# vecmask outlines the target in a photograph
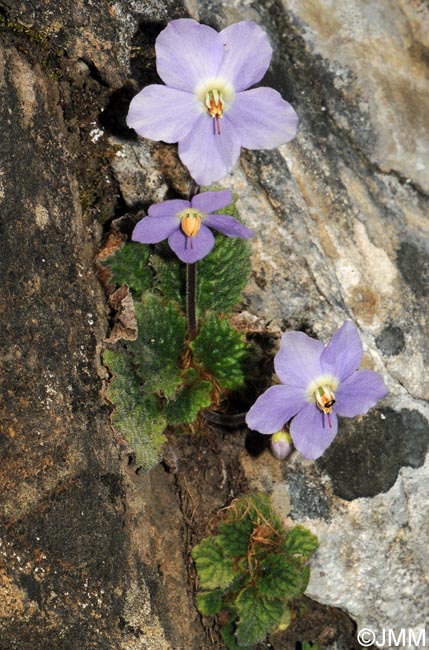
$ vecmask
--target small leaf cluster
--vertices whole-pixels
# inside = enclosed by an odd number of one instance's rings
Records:
[[[222,628],[222,636],[227,649],[250,648],[264,640],[267,634],[274,631],[286,629],[291,619],[290,603],[305,591],[309,578],[308,560],[318,547],[318,539],[301,525],[286,531],[275,513],[267,496],[257,492],[233,501],[218,525],[218,534],[204,539],[193,549],[192,554],[197,571],[201,590],[196,597],[197,608],[205,616],[215,616],[222,611],[227,621]]]
[[[197,308],[199,331],[192,343],[188,339],[185,312],[186,266],[176,258],[166,243],[151,246],[133,242],[127,243],[104,262],[110,272],[110,284],[127,284],[132,292],[138,329],[137,340],[124,342],[119,349],[105,351],[103,358],[113,375],[106,394],[116,408],[111,421],[135,451],[136,461],[143,469],[149,469],[159,461],[163,439],[162,431],[168,426],[193,425],[201,411],[220,399],[223,391],[240,390],[245,387],[245,372],[249,365],[249,348],[242,335],[229,325],[228,314],[239,299],[250,269],[250,252],[247,241],[215,235],[216,243],[211,253],[197,264]],[[222,210],[237,218],[235,205]]]

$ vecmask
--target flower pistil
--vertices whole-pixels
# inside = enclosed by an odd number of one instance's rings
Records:
[[[231,85],[226,80],[219,78],[211,78],[197,88],[196,93],[198,99],[202,104],[208,115],[214,119],[216,132],[219,136],[221,134],[220,121],[223,117],[226,110],[233,100],[234,95],[234,91]]]
[[[218,89],[214,89],[207,92],[205,102],[209,115],[214,118],[215,121],[217,134],[220,135],[220,124],[219,119],[223,118],[223,107],[222,94]]]
[[[331,418],[331,414],[336,401],[335,392],[338,387],[339,383],[338,379],[332,375],[321,375],[307,387],[307,400],[316,404],[317,408],[322,412],[323,416],[327,415],[328,424],[330,428],[332,427]]]
[[[335,403],[335,395],[329,386],[323,385],[318,387],[317,391],[315,393],[315,398],[317,407],[324,413],[328,413],[332,412],[332,408]]]

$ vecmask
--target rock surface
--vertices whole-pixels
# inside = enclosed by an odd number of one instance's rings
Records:
[[[344,609],[361,628],[429,628],[427,596],[429,532],[428,525],[429,332],[428,117],[428,5],[420,0],[333,3],[327,0],[190,0],[186,2],[125,0],[66,3],[62,0],[0,0],[0,104],[3,139],[0,151],[0,195],[2,252],[1,337],[2,427],[0,437],[1,531],[0,566],[0,650],[99,648],[189,650],[220,647],[210,629],[202,626],[193,606],[189,547],[203,535],[210,516],[247,485],[269,492],[286,521],[301,521],[319,535],[320,545],[307,594],[322,603]],[[184,462],[172,442],[166,467],[140,478],[121,460],[109,423],[109,409],[100,396],[99,346],[107,330],[104,298],[95,278],[91,261],[102,234],[99,223],[130,212],[133,216],[152,202],[187,190],[189,179],[172,145],[139,141],[123,125],[129,99],[141,87],[156,80],[153,43],[168,19],[189,15],[218,28],[239,20],[255,20],[268,32],[275,54],[264,83],[278,89],[295,107],[301,120],[297,139],[276,151],[243,153],[239,165],[221,184],[238,192],[241,216],[255,229],[252,277],[244,296],[245,310],[269,323],[272,331],[299,328],[326,341],[346,317],[357,323],[365,346],[364,366],[380,371],[389,387],[389,397],[365,418],[341,422],[339,435],[328,453],[316,464],[295,456],[282,465],[266,452],[254,458],[244,450],[240,431],[233,445],[220,438],[187,445]],[[206,483],[220,476],[214,493],[206,492],[197,470],[206,463]],[[275,649],[294,648],[290,640],[274,642]]]

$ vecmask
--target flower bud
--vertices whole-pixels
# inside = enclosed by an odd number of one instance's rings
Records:
[[[270,442],[272,452],[275,457],[281,460],[285,459],[293,450],[293,445],[291,437],[289,433],[282,431],[280,431],[272,435]]]

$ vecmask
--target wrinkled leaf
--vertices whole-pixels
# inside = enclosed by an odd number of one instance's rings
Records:
[[[203,540],[192,550],[192,556],[195,563],[201,587],[204,589],[226,588],[233,580],[236,574],[231,559],[224,556],[220,547],[216,542],[216,538],[212,537]]]
[[[196,602],[198,610],[204,615],[209,616],[214,616],[221,610],[222,606],[222,590],[216,588],[216,590],[204,592],[200,592],[196,597]]]
[[[291,556],[298,555],[308,558],[312,556],[317,549],[319,544],[316,536],[303,526],[297,525],[287,533],[283,546],[284,550]]]
[[[165,303],[159,298],[150,294],[144,294],[141,303],[135,303],[138,328],[138,338],[127,345],[134,356],[137,372],[142,382],[145,392],[162,394],[168,398],[173,398],[182,381],[180,365],[180,358],[184,348],[184,340],[186,325],[185,319],[173,304]]]
[[[222,388],[237,390],[244,387],[245,379],[244,364],[248,351],[248,347],[239,332],[232,328],[226,320],[222,319],[213,313],[209,313],[202,325],[198,337],[190,344],[196,360],[204,366]]]
[[[258,569],[258,576],[256,585],[259,594],[268,599],[281,599],[292,598],[302,594],[302,588],[303,582],[299,568],[290,562],[284,555],[270,553],[265,559],[260,562]]]
[[[236,631],[236,636],[239,646],[251,645],[263,641],[268,633],[278,626],[282,618],[285,608],[284,604],[279,600],[272,600],[270,601],[260,598],[254,588],[247,588],[241,592],[237,599],[236,603],[238,610],[238,619]]]
[[[174,400],[167,403],[165,407],[166,418],[170,424],[190,424],[194,422],[200,410],[209,407],[212,401],[211,395],[213,388],[211,382],[201,379],[194,369],[189,369],[185,375],[184,380],[184,385],[178,392]]]
[[[248,516],[243,518],[235,522],[223,523],[219,524],[218,528],[219,532],[218,540],[225,554],[232,557],[239,557],[247,555],[249,540],[250,536],[253,530],[253,525]]]
[[[153,274],[148,265],[150,253],[150,247],[146,245],[135,242],[128,242],[112,256],[102,263],[110,268],[111,276],[111,282],[118,285],[127,284],[135,294],[140,295],[151,288],[153,284]]]
[[[139,380],[135,373],[131,359],[125,352],[114,352],[106,349],[103,354],[103,359],[113,375],[106,394],[115,407],[112,417],[112,424],[122,435],[134,451],[136,459],[136,464],[141,466],[144,471],[148,471],[160,461],[162,445],[166,441],[163,432],[167,423],[158,406],[155,396],[147,395],[142,392],[139,384]]]

